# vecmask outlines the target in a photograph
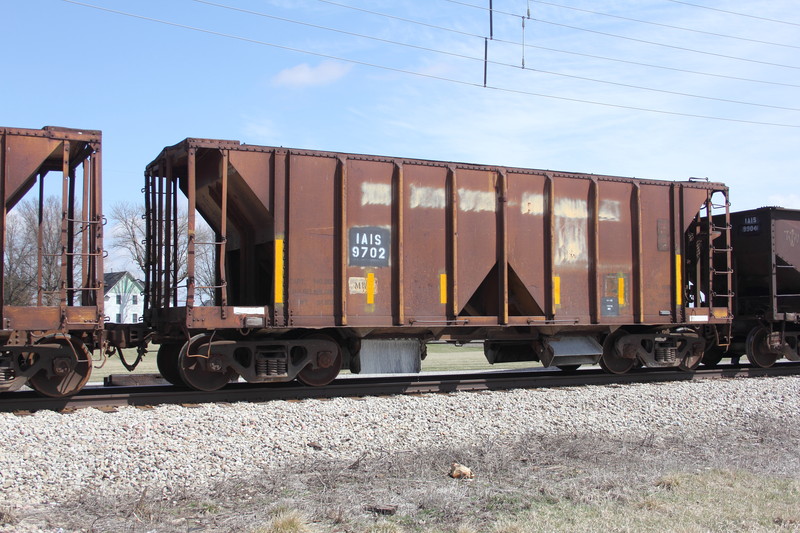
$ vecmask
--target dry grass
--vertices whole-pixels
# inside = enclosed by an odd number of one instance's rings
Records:
[[[628,442],[584,434],[553,436],[531,434],[512,445],[433,449],[414,454],[375,453],[343,463],[310,462],[279,471],[269,470],[254,478],[229,480],[209,490],[163,496],[145,492],[124,496],[82,492],[66,505],[48,507],[46,525],[67,530],[147,532],[208,531],[247,531],[262,533],[325,532],[422,533],[519,533],[574,530],[611,532],[644,531],[800,531],[800,471],[796,454],[800,437],[771,420],[763,420],[742,434],[716,434],[703,441],[680,438]],[[470,466],[477,476],[472,480],[456,480],[447,476],[452,461]],[[37,516],[15,513],[15,519],[24,524],[36,523]],[[742,442],[759,440],[750,447]]]
[[[672,434],[668,440],[657,435],[635,441],[606,438],[591,434],[564,434],[556,436],[533,433],[503,448],[487,442],[483,447],[427,449],[413,454],[392,454],[379,449],[343,463],[319,462],[298,464],[288,470],[269,470],[254,478],[229,479],[210,489],[197,490],[187,487],[183,492],[164,496],[157,490],[126,494],[108,494],[86,489],[65,503],[36,510],[0,509],[0,531],[31,530],[166,532],[202,531],[207,532],[249,531],[255,533],[321,532],[326,533],[517,533],[563,531],[631,532],[636,531],[751,531],[800,532],[800,459],[795,451],[800,447],[800,431],[788,422],[759,417],[744,429],[721,430],[700,440]],[[442,370],[487,365],[480,350],[438,345],[430,351],[424,369]],[[475,480],[455,480],[446,476],[452,462],[460,462],[475,471]],[[149,354],[144,363],[155,365],[155,354]],[[375,509],[394,509],[393,513],[379,513]],[[113,373],[125,372],[120,369],[106,368]]]

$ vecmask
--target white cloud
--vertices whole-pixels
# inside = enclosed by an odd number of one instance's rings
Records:
[[[295,87],[307,87],[328,85],[337,81],[344,77],[351,69],[352,65],[331,61],[325,61],[316,66],[309,66],[306,62],[279,72],[272,80],[273,84],[277,86]]]

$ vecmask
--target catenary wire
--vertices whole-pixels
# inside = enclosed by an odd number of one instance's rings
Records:
[[[643,24],[656,26],[688,32],[749,42],[774,46],[790,48],[800,49],[800,46],[761,40],[706,31],[650,21],[643,20],[591,10],[540,0],[530,0],[531,2],[576,11]]]
[[[789,69],[800,70],[800,66],[789,65],[733,56],[700,50],[641,39],[579,27],[569,25],[545,20],[539,18],[531,17],[529,20],[546,24],[589,33],[646,44],[689,52],[716,57]],[[489,8],[457,0],[443,0],[451,3],[485,11],[489,11]],[[492,9],[492,13],[501,14],[520,18],[519,14]]]
[[[708,6],[701,5],[679,0],[666,0],[668,1],[693,7],[715,11],[733,15],[755,19],[775,23],[796,26],[800,26],[800,23],[775,19],[737,12],[722,9]]]
[[[503,67],[526,70],[538,73],[597,83],[678,96],[726,103],[800,112],[800,108],[789,107],[701,95],[618,82],[562,73],[534,68],[523,68],[518,65],[462,54],[376,37],[301,21],[219,3],[208,0],[191,0],[197,3],[270,19],[313,28],[381,42],[445,55]]]
[[[792,124],[758,121],[696,114],[639,107],[561,96],[551,95],[503,87],[488,85],[424,73],[353,59],[278,44],[197,27],[151,17],[145,16],[72,0],[60,0],[66,3],[159,24],[188,30],[244,42],[266,46],[287,51],[329,59],[404,74],[476,88],[481,88],[513,94],[538,97],[599,106],[660,114],[665,115],[705,119],[736,123],[800,129],[800,124]]]
[[[633,65],[711,77],[754,83],[800,88],[800,84],[794,84],[781,82],[740,77],[692,70],[621,59],[553,48],[494,37],[493,41],[500,43],[552,52]],[[483,40],[486,36],[406,18],[344,4],[330,0],[317,0],[317,1],[339,7],[408,23],[461,35],[478,38]]]

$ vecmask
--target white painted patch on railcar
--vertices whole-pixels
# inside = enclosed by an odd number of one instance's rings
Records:
[[[555,238],[554,261],[556,265],[562,266],[566,265],[574,266],[588,265],[587,234],[588,210],[586,201],[581,199],[560,198],[555,201]]]
[[[575,218],[582,219],[588,217],[587,202],[583,200],[571,199],[559,199],[556,203],[555,217]],[[543,194],[537,193],[523,193],[520,204],[521,213],[525,215],[543,215],[545,210],[545,198]],[[598,216],[599,220],[604,221],[620,221],[620,202],[613,200],[602,200],[600,204]]]
[[[584,199],[558,198],[555,204],[555,217],[583,220],[588,220],[588,210],[587,203]]]
[[[600,203],[598,217],[600,221],[620,221],[620,202],[615,200],[602,200]]]
[[[459,210],[466,212],[496,212],[496,194],[492,191],[484,191],[465,189],[459,189]]]
[[[409,207],[412,209],[421,208],[444,209],[446,204],[445,188],[439,188],[419,186],[411,184],[410,189]]]
[[[521,210],[522,214],[537,215],[544,215],[544,195],[537,193],[522,193]]]
[[[378,205],[391,206],[392,198],[392,189],[390,184],[363,182],[361,186],[362,197],[361,202],[361,206],[374,205]]]

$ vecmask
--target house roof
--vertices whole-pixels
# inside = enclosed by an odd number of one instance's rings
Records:
[[[106,294],[120,282],[124,278],[128,276],[132,282],[136,284],[140,291],[143,290],[142,285],[132,276],[126,271],[122,271],[120,272],[106,272],[104,275],[104,292]]]

